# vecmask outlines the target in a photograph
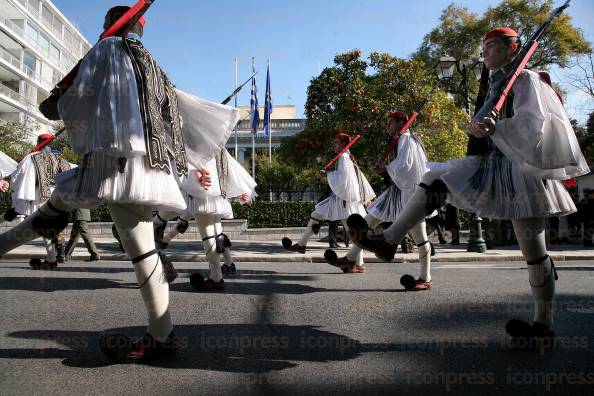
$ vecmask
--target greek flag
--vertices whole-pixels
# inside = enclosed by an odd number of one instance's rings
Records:
[[[266,87],[265,99],[264,112],[264,123],[263,127],[265,136],[270,136],[270,121],[273,110],[270,85],[270,64],[268,64],[267,72]]]
[[[257,94],[256,78],[255,75],[252,79],[251,97],[250,104],[250,120],[251,132],[255,135],[257,135],[260,119],[259,114]],[[255,72],[255,68],[254,63],[252,66],[254,74]]]

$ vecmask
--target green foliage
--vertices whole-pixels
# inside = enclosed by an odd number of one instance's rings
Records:
[[[33,144],[29,143],[27,139],[29,135],[33,133],[36,129],[35,125],[23,125],[19,123],[11,122],[0,122],[0,146],[2,151],[16,161],[20,161],[26,153],[30,151],[34,147]]]
[[[503,0],[497,5],[489,8],[481,15],[469,12],[467,8],[452,4],[442,11],[439,25],[426,35],[414,58],[422,60],[427,64],[428,69],[433,69],[444,52],[461,61],[468,61],[470,66],[479,57],[483,37],[490,29],[500,26],[512,27],[518,32],[523,43],[529,39],[540,24],[547,20],[555,4],[554,0]],[[552,23],[547,32],[540,41],[536,52],[529,63],[529,68],[545,68],[551,65],[568,66],[571,58],[581,55],[591,53],[592,49],[589,42],[585,40],[581,31],[573,26],[571,17],[564,13]],[[450,85],[460,105],[464,99],[464,88],[460,85],[462,77],[456,73]],[[478,86],[470,71],[469,80],[472,91],[476,92]]]
[[[319,190],[326,183],[316,174],[318,173],[310,169],[297,167],[279,159],[275,152],[271,160],[266,156],[259,157],[257,161],[257,167],[258,171],[256,173],[257,191],[261,198],[267,198],[271,190],[274,194],[275,198],[278,199],[281,192],[299,192],[303,193],[307,189]]]
[[[272,202],[266,201],[258,201],[250,206],[241,204],[237,202],[232,203],[234,217],[238,219],[247,219],[249,228],[271,228],[294,227],[302,227],[307,225],[311,214],[314,209],[315,203],[298,201],[299,202],[276,201]]]
[[[281,157],[295,166],[318,170],[335,155],[330,144],[338,132],[363,135],[361,139],[351,150],[369,178],[369,169],[381,154],[390,140],[385,132],[387,113],[396,110],[405,111],[410,114],[421,104],[436,83],[433,73],[427,73],[423,62],[416,60],[405,60],[381,53],[372,53],[367,60],[362,59],[359,49],[334,57],[335,65],[326,69],[310,83],[305,111],[308,120],[305,131],[291,138],[284,140],[278,152]],[[443,91],[437,90],[411,129],[421,135],[431,161],[440,161],[464,155],[467,139],[465,131],[467,117]]]

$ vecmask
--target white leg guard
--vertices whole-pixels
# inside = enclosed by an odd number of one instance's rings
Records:
[[[165,277],[159,257],[156,253],[153,237],[153,231],[151,217],[151,208],[147,206],[124,204],[110,204],[109,209],[120,236],[126,253],[133,259],[139,259],[134,264],[134,269],[148,316],[149,324],[147,332],[159,341],[165,341],[173,329],[169,308],[169,285]],[[155,251],[154,255],[149,253]]]
[[[210,268],[209,278],[215,282],[219,282],[224,278],[221,270],[220,258],[219,253],[216,252],[216,241],[215,239],[216,235],[215,224],[218,219],[211,215],[195,214],[196,223],[197,223],[199,231],[202,237],[204,249]]]
[[[406,204],[397,220],[387,229],[383,233],[386,242],[394,245],[399,243],[406,235],[412,227],[423,221],[427,214],[427,209],[428,197],[426,189],[418,186],[410,199]],[[429,186],[440,179],[441,175],[447,171],[447,167],[442,169],[431,170],[422,177],[422,183]]]
[[[304,233],[298,243],[299,246],[306,246],[310,238],[318,232],[313,232],[315,228],[320,226],[323,220],[320,214],[315,211],[311,213],[311,217],[307,226],[307,230]],[[318,230],[319,232],[319,227]]]
[[[555,276],[551,259],[548,257],[545,242],[545,219],[537,218],[530,219],[514,220],[513,225],[517,239],[523,254],[528,263],[528,268],[529,280],[534,301],[535,310],[534,317],[534,322],[539,323],[552,328],[553,322],[553,313],[552,308],[555,292]]]
[[[69,209],[62,201],[60,197],[56,194],[52,194],[49,200],[34,213],[10,230],[0,235],[0,256],[30,241],[39,237],[40,225],[43,229],[46,224],[51,227],[66,228]]]
[[[426,224],[424,221],[412,227],[409,232],[415,243],[418,247],[419,253],[420,270],[420,274],[419,279],[426,282],[431,282],[431,274],[430,270],[431,262],[431,245],[428,241],[428,237],[426,231]]]
[[[348,260],[353,261],[358,265],[364,266],[364,262],[362,253],[362,249],[353,243],[349,251],[347,252],[346,257]],[[365,215],[365,219],[369,227],[369,228],[373,229],[382,222],[381,220],[369,214]],[[348,232],[348,227],[345,220],[343,221],[343,225]]]

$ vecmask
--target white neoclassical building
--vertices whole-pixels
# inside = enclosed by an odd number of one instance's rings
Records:
[[[305,119],[295,118],[296,114],[296,109],[294,105],[274,105],[271,117],[271,144],[273,149],[279,146],[282,139],[296,134],[304,130],[306,121]],[[234,155],[237,141],[237,158],[239,162],[243,162],[251,158],[252,144],[252,137],[249,120],[250,116],[250,106],[238,106],[241,114],[236,133],[234,132],[228,141],[226,146],[230,153]],[[257,138],[255,140],[255,146],[258,154],[264,154],[268,153],[269,143],[269,138],[263,135],[263,120],[261,120],[259,125]],[[264,110],[262,105],[259,110],[260,117],[263,118]]]
[[[48,97],[51,90],[91,47],[90,43],[84,38],[76,27],[48,0],[0,0],[0,121],[17,122],[26,125],[36,125],[40,126],[34,133],[53,132],[53,123],[45,119],[38,109],[39,103]],[[30,139],[34,142],[35,137],[31,135]]]

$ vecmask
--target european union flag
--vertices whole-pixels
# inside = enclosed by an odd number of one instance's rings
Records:
[[[265,97],[264,114],[264,123],[263,127],[265,136],[269,136],[270,132],[270,123],[271,115],[273,111],[273,107],[271,95],[270,80],[270,64],[268,64],[267,72],[266,89]]]
[[[257,135],[260,120],[259,113],[257,94],[256,78],[255,75],[252,79],[252,84],[250,106],[250,120],[251,132],[255,135]],[[256,65],[252,64],[253,72],[255,72],[255,66]]]

